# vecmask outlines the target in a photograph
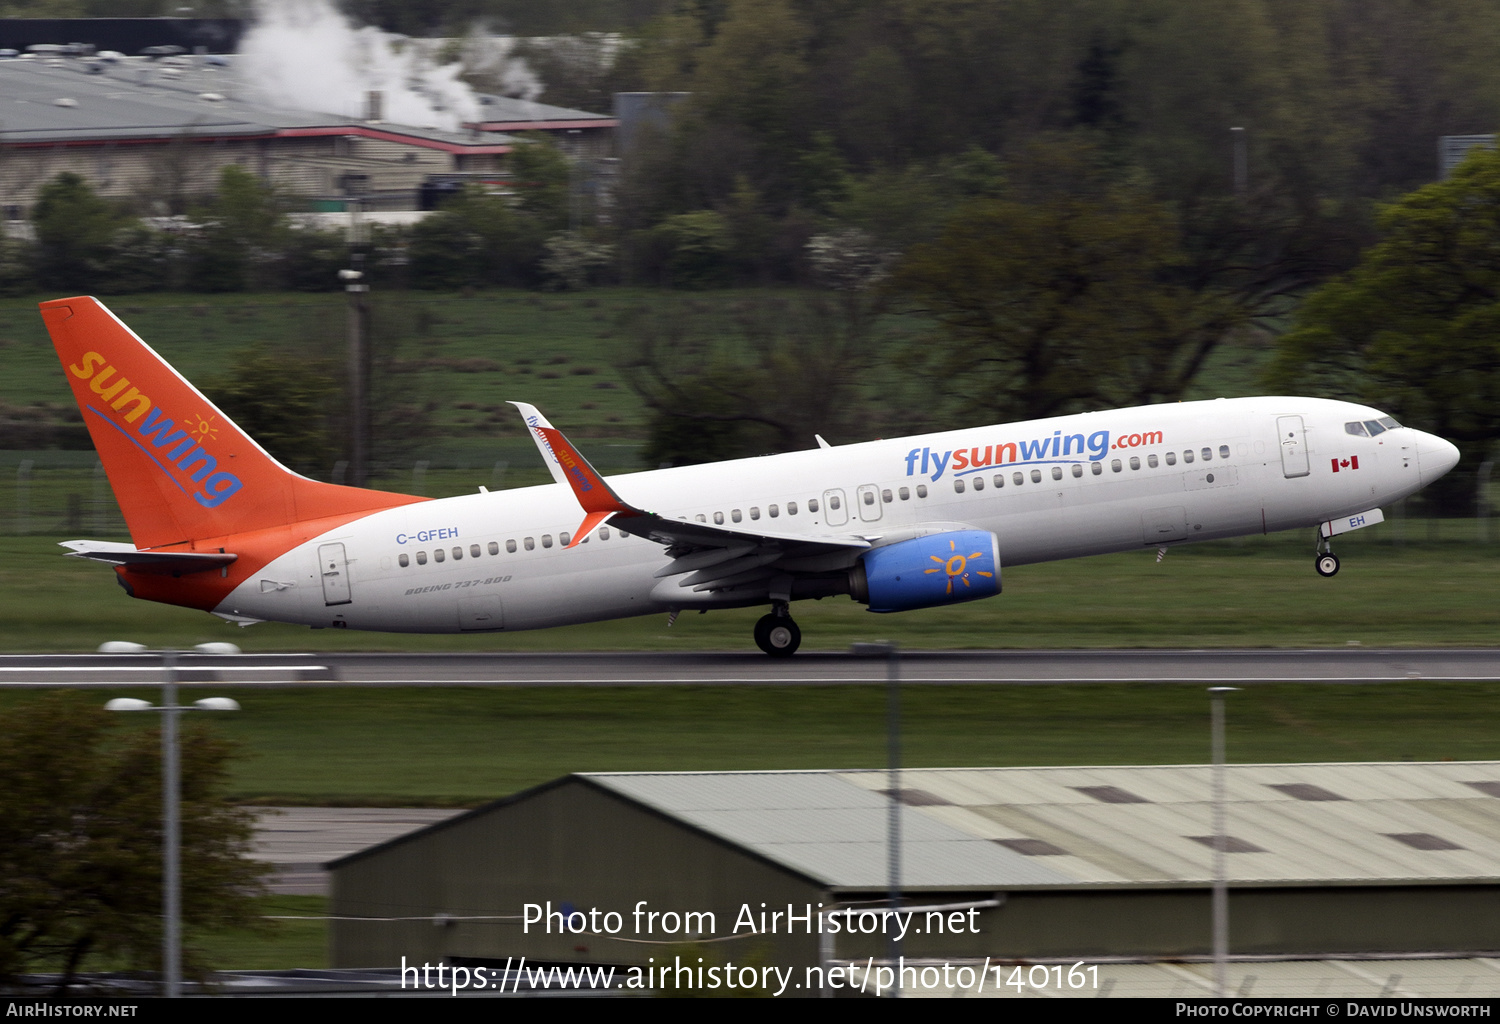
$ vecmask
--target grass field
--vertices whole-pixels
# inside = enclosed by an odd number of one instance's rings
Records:
[[[644,688],[391,688],[213,689],[239,699],[243,710],[203,723],[241,742],[245,753],[234,769],[231,793],[238,800],[275,805],[472,806],[575,771],[630,771],[879,768],[885,764],[885,691],[878,686]],[[1201,685],[1136,685],[1072,686],[911,686],[903,689],[903,763],[912,767],[1096,764],[1202,763],[1208,759],[1208,698]],[[1500,684],[1403,683],[1372,686],[1275,684],[1248,687],[1230,698],[1228,739],[1229,759],[1239,762],[1500,759]],[[145,717],[124,716],[118,728],[156,728]],[[30,694],[0,692],[0,709],[15,706]],[[78,700],[105,699],[95,690]],[[155,700],[153,690],[128,691]]]

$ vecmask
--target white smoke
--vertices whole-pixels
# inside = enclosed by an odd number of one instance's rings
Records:
[[[383,95],[383,119],[394,123],[456,130],[465,122],[482,120],[482,109],[474,90],[459,77],[463,70],[461,63],[439,64],[434,41],[412,39],[370,27],[355,27],[326,0],[258,0],[255,24],[241,40],[238,62],[243,83],[262,101],[273,106],[353,117],[364,117],[367,92],[380,91]],[[516,70],[524,90],[526,72],[523,66]],[[501,53],[490,59],[503,61],[507,40]]]

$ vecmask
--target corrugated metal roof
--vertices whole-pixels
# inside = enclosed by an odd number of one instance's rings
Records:
[[[1211,770],[1208,766],[917,769],[903,771],[903,886],[928,888],[1207,884],[1213,868]],[[1500,880],[1500,799],[1471,784],[1500,782],[1500,762],[1229,765],[1227,769],[1229,876],[1233,884],[1451,882]],[[888,776],[878,771],[813,772],[590,774],[586,778],[840,889],[884,886]],[[1038,840],[1065,853],[1029,856],[998,844],[997,840]],[[1343,799],[1298,799],[1309,785]],[[1135,795],[1141,802],[1120,802],[1113,790]],[[1023,843],[1020,848],[1044,851],[1048,847]]]
[[[887,835],[889,803],[885,797],[829,772],[590,774],[584,776],[613,791],[757,853],[832,887],[883,889],[887,882]],[[1070,879],[1037,859],[1024,856],[907,806],[902,813],[901,875],[904,888],[983,888],[1066,884]]]
[[[255,102],[230,66],[187,67],[172,75],[164,64],[135,59],[109,64],[72,59],[53,61],[0,59],[0,142],[12,145],[61,144],[108,141],[141,141],[189,135],[199,137],[245,137],[305,133],[322,129],[353,133],[370,132],[413,144],[476,152],[506,146],[511,140],[495,133],[457,132],[419,126],[372,124],[336,114],[279,109]]]

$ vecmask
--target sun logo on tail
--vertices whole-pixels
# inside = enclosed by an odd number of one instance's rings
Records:
[[[211,415],[206,419],[195,413],[192,419],[196,422],[191,428],[192,432],[199,442],[216,438],[218,428],[212,422],[218,417]]]
[[[954,590],[954,579],[960,580],[965,587],[970,587],[968,564],[969,560],[982,558],[984,552],[973,552],[966,556],[958,552],[954,541],[949,540],[949,548],[953,553],[946,560],[936,555],[929,556],[938,566],[924,570],[924,574],[946,573],[947,579],[947,594],[951,595]],[[974,574],[985,577],[993,577],[993,573],[975,569]]]

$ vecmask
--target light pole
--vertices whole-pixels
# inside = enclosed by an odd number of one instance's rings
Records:
[[[239,711],[239,704],[231,698],[203,698],[187,706],[177,704],[176,663],[180,651],[169,649],[152,652],[143,645],[113,640],[100,646],[99,653],[158,653],[162,659],[162,702],[159,707],[137,698],[114,698],[104,705],[110,711],[157,711],[162,713],[161,744],[163,816],[163,995],[168,998],[180,997],[181,977],[180,769],[177,719],[181,712],[194,710],[215,711]],[[197,644],[197,653],[216,655],[238,655],[240,648],[228,643]]]
[[[900,700],[898,648],[893,642],[880,641],[871,643],[856,643],[851,646],[851,654],[870,656],[885,656],[887,663],[888,792],[889,798],[888,835],[888,881],[890,914],[899,911],[901,887],[900,878],[901,827],[900,742]],[[901,989],[900,978],[901,941],[897,930],[891,930],[890,958],[895,977],[891,997],[899,997]]]
[[[1238,687],[1217,686],[1209,688],[1211,707],[1212,811],[1213,884],[1211,914],[1215,993],[1221,999],[1227,995],[1228,920],[1227,889],[1227,822],[1225,760],[1225,731],[1224,696],[1230,692],[1238,692]]]

